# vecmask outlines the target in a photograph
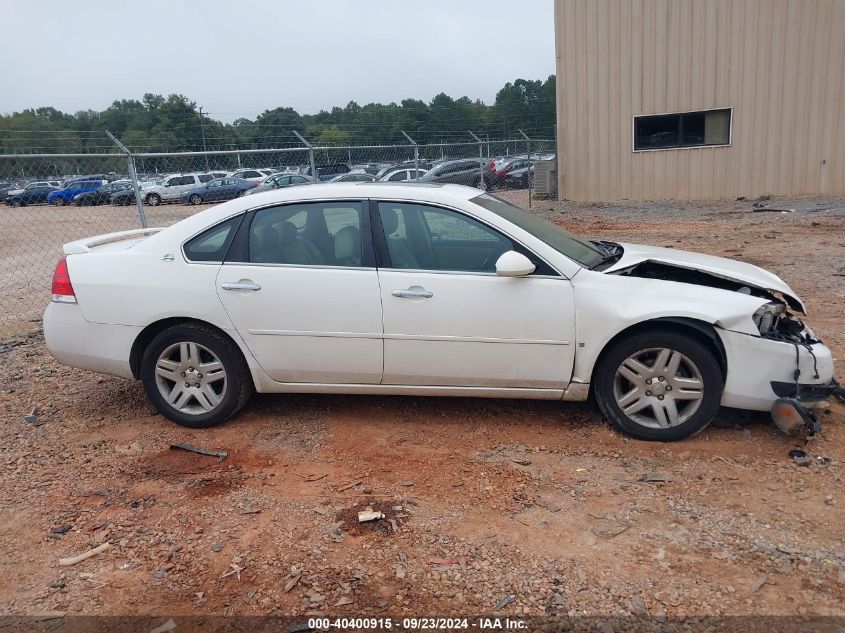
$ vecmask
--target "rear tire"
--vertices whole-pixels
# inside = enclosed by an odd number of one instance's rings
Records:
[[[212,328],[196,324],[184,324],[171,327],[158,334],[146,347],[141,361],[141,379],[148,396],[159,412],[174,423],[191,428],[208,428],[221,423],[234,414],[246,403],[253,391],[254,387],[248,367],[240,351],[231,340]]]
[[[23,204],[19,199],[14,199],[10,202],[10,206],[14,208],[18,208],[24,205]]]
[[[719,410],[724,381],[722,369],[712,351],[697,339],[677,331],[665,330],[635,334],[616,343],[603,357],[596,369],[593,381],[594,392],[597,403],[604,416],[621,432],[640,440],[675,441],[687,438],[704,429],[715,417]]]
[[[200,195],[196,194],[194,194],[190,196],[189,200],[190,204],[194,205],[198,205],[202,203],[202,199]]]
[[[52,200],[52,204],[55,206],[64,206],[66,201],[62,198],[57,196]]]
[[[146,202],[152,206],[157,206],[161,204],[161,197],[157,194],[148,194]]]

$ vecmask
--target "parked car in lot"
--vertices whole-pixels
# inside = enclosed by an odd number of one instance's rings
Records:
[[[425,174],[419,178],[419,182],[430,182],[444,184],[448,183],[469,185],[474,187],[487,189],[495,185],[495,171],[491,170],[486,159],[481,166],[478,158],[472,159],[460,159],[438,163]],[[481,174],[483,172],[483,181]],[[483,166],[483,170],[479,168]]]
[[[266,178],[254,189],[248,192],[249,195],[260,193],[276,189],[288,187],[296,185],[311,184],[320,182],[319,180],[310,176],[291,173],[279,173],[270,175]]]
[[[533,164],[530,168],[527,166],[512,170],[507,172],[504,179],[503,186],[510,189],[523,189],[528,187],[529,183],[529,176],[533,178],[534,171]]]
[[[257,184],[258,183],[274,172],[268,169],[253,169],[240,169],[228,175],[231,177],[241,179],[248,180]]]
[[[243,195],[258,184],[252,181],[233,177],[213,179],[201,187],[191,189],[183,193],[181,197],[181,202],[196,205],[211,202],[229,200]]]
[[[62,188],[62,183],[57,180],[49,180],[47,181],[35,181],[27,183],[25,186],[21,187],[12,186],[6,191],[6,196],[15,196],[31,189],[49,187],[56,189]]]
[[[351,170],[348,165],[344,163],[331,163],[333,164],[318,165],[316,168],[316,177],[321,181],[327,181],[340,174],[347,173]],[[312,176],[310,165],[302,169],[301,173],[304,175]]]
[[[75,196],[79,194],[93,191],[103,186],[106,182],[102,180],[89,180],[87,181],[77,181],[60,189],[50,192],[47,197],[47,203],[58,206],[62,206],[71,202]]]
[[[78,193],[73,197],[72,202],[78,206],[108,204],[111,200],[111,196],[120,192],[129,192],[134,202],[134,191],[132,181],[113,181],[115,182],[105,184],[96,189],[85,192]]]
[[[17,207],[40,204],[46,204],[49,194],[60,189],[54,186],[33,183],[20,190],[8,193],[5,201],[8,206]]]
[[[352,171],[345,174],[341,174],[333,178],[328,182],[373,182],[377,180],[375,175],[362,171]]]
[[[679,440],[705,428],[722,406],[770,412],[778,427],[817,424],[803,402],[823,400],[834,388],[832,353],[798,317],[806,310],[797,294],[776,275],[747,263],[679,250],[605,241],[589,241],[480,190],[451,185],[353,183],[289,188],[241,198],[205,210],[165,229],[139,229],[66,243],[53,277],[52,298],[43,318],[46,346],[58,361],[73,366],[140,380],[156,409],[176,423],[196,428],[218,424],[242,408],[252,392],[394,394],[586,400],[591,393],[606,417],[622,432],[647,440]]]
[[[179,174],[164,177],[152,183],[141,185],[141,195],[144,202],[153,206],[166,202],[174,202],[180,200],[182,193],[201,186],[215,177],[211,173]]]
[[[405,168],[401,169],[397,169],[386,173],[378,180],[384,182],[405,182],[414,181],[418,179],[422,176],[427,173],[427,170],[410,168]]]
[[[504,185],[507,174],[513,171],[527,167],[532,163],[526,158],[516,158],[494,163],[494,168],[496,172],[497,184]]]

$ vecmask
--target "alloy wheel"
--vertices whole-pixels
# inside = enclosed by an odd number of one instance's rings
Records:
[[[222,362],[211,350],[200,344],[188,341],[175,343],[169,346],[160,354],[155,367],[155,381],[160,394],[169,405],[180,412],[191,415],[199,415],[207,413],[217,408],[223,400],[227,390],[227,376]]]
[[[664,348],[651,348],[636,352],[624,360],[616,370],[613,381],[613,394],[617,404],[623,413],[632,420],[645,427],[663,429],[678,426],[692,417],[701,405],[704,395],[704,383],[700,370],[691,359],[676,350]]]

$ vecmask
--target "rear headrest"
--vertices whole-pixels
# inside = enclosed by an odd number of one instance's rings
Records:
[[[291,221],[286,221],[281,224],[280,229],[281,241],[283,245],[294,243],[297,237],[297,228]]]
[[[386,238],[388,237],[396,231],[398,227],[398,214],[394,209],[384,208],[379,211]]]
[[[360,231],[357,227],[349,225],[339,230],[335,237],[334,243],[335,247],[335,256],[337,260],[355,259],[360,258],[361,248]]]
[[[278,252],[279,248],[280,240],[278,231],[273,226],[262,226],[255,229],[255,242],[251,249],[254,261],[265,262],[271,262]]]

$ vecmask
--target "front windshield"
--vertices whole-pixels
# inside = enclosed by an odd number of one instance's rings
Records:
[[[516,225],[539,239],[562,254],[587,268],[591,268],[597,265],[604,259],[605,255],[597,246],[538,216],[522,209],[490,194],[483,194],[470,201]]]

